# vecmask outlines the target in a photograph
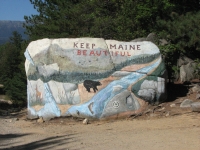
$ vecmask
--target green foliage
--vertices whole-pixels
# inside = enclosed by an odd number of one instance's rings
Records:
[[[164,38],[170,43],[164,46],[160,46],[161,51],[164,56],[167,67],[169,74],[169,76],[172,76],[178,72],[177,63],[177,59],[184,55],[190,58],[194,59],[198,58],[199,55],[200,57],[200,38],[199,40],[200,34],[200,25],[199,27],[200,21],[200,11],[196,12],[189,12],[184,15],[179,15],[175,12],[171,13],[171,19],[167,21],[165,20],[159,20],[158,22],[159,30],[157,31],[159,38]]]
[[[168,18],[168,16],[169,12],[173,9],[173,5],[168,2],[170,1],[166,0],[162,1],[154,0],[139,1],[131,0],[124,0],[121,4],[121,9],[117,11],[118,15],[116,21],[117,19],[117,27],[118,25],[117,31],[119,38],[122,38],[119,40],[131,40],[135,38],[142,37],[146,37],[149,33],[154,31],[156,30],[157,20],[158,17],[163,18]]]
[[[142,37],[147,35],[151,32],[156,30],[157,18],[168,18],[170,13],[175,6],[168,1],[170,0],[165,0],[161,1],[157,0],[138,1],[132,0],[88,0],[82,1],[78,0],[74,1],[70,0],[30,0],[39,13],[39,15],[25,16],[26,24],[23,25],[26,27],[27,34],[30,36],[31,40],[34,40],[42,38],[56,38],[83,37],[101,37],[106,39],[127,40],[131,40],[135,38]]]
[[[0,47],[0,72],[1,72],[0,79],[0,84],[1,82],[4,86],[4,90],[7,96],[9,96],[14,102],[19,103],[21,104],[25,102],[26,98],[26,77],[24,67],[24,62],[25,60],[23,55],[23,51],[26,45],[23,45],[23,43],[21,35],[15,31],[10,39],[10,43],[5,44]]]
[[[188,0],[181,1],[169,0],[139,0],[87,0],[83,1],[79,0],[30,0],[39,13],[39,15],[25,16],[26,23],[24,25],[31,40],[36,40],[42,38],[53,38],[88,37],[101,37],[105,39],[114,39],[124,41],[128,41],[140,37],[146,37],[149,33],[153,32],[157,33],[158,37],[166,39],[169,43],[168,45],[160,46],[161,52],[165,59],[166,65],[169,73],[169,77],[173,76],[173,73],[178,71],[176,64],[178,59],[182,54],[194,59],[199,55],[200,47],[199,37],[200,33],[199,27],[200,21],[199,2],[195,0],[190,1]]]
[[[76,9],[76,5],[78,1],[64,0],[45,0],[47,1],[39,0],[30,0],[30,1],[34,6],[34,7],[39,13],[39,15],[25,16],[24,19],[26,20],[26,24],[23,25],[26,27],[26,32],[30,37],[31,41],[32,40],[43,38],[58,38],[73,36],[73,34],[77,32],[76,28],[77,22],[79,20],[75,21],[77,19],[76,14],[77,14]]]
[[[188,12],[195,12],[199,11],[200,5],[200,4],[199,0],[171,0],[169,1],[175,5],[175,10],[176,10],[175,12],[179,14],[186,14]]]
[[[172,44],[176,45],[176,50],[180,52],[179,53],[184,55],[187,54],[187,55],[190,54],[194,53],[196,51],[200,51],[200,38],[199,40],[200,32],[200,25],[199,27],[200,21],[200,11],[196,13],[188,13],[185,15],[179,15],[175,13],[172,13],[171,17],[171,21],[165,21],[163,20],[159,22],[160,30],[161,28],[163,29],[160,33],[159,31],[160,36],[164,37]]]
[[[162,56],[163,56],[167,71],[168,71],[168,75],[169,79],[174,78],[175,78],[175,72],[177,73],[178,70],[176,70],[177,59],[179,58],[179,50],[178,52],[177,48],[175,44],[170,44],[163,46],[159,46],[160,52],[161,50]]]

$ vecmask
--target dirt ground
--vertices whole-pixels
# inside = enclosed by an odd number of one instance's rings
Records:
[[[84,119],[70,118],[56,118],[46,122],[40,123],[35,120],[27,120],[26,115],[27,112],[25,108],[20,111],[0,115],[0,149],[25,150],[47,149],[62,150],[107,150],[105,149],[114,150],[141,150],[145,149],[152,150],[200,150],[200,113],[196,112],[192,112],[190,108],[180,108],[181,102],[186,99],[190,99],[194,101],[200,101],[200,100],[195,100],[195,94],[187,94],[189,89],[187,85],[177,84],[173,85],[168,90],[168,101],[157,106],[151,106],[143,113],[137,116],[131,116],[131,117],[119,120],[97,121],[89,121],[89,124],[85,125],[82,123]]]

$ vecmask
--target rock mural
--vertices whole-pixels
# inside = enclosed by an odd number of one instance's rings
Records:
[[[143,111],[148,104],[158,104],[166,99],[166,91],[165,86],[166,78],[166,70],[159,50],[157,46],[151,42],[147,41],[135,42],[126,42],[111,40],[105,40],[101,38],[79,38],[69,39],[44,39],[31,42],[28,46],[25,52],[26,61],[25,66],[28,83],[27,87],[28,107],[28,118],[33,118],[42,117],[46,120],[56,117],[65,116],[70,116],[94,119],[104,119],[124,117]]]

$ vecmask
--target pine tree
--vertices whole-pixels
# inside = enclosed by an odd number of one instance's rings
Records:
[[[10,39],[10,43],[8,43],[1,47],[0,64],[0,71],[1,73],[0,78],[0,82],[3,83],[4,87],[4,90],[9,97],[17,103],[25,103],[26,97],[26,77],[25,73],[24,64],[23,49],[24,49],[26,45],[23,45],[22,41],[23,41],[21,36],[18,32],[14,31],[13,34],[13,35]]]
[[[42,38],[54,38],[87,37],[96,37],[100,38],[121,40],[125,41],[144,36],[146,36],[151,32],[156,30],[157,18],[167,18],[174,7],[175,6],[168,1],[170,0],[165,0],[161,1],[157,0],[140,1],[130,0],[84,0],[85,1],[77,0],[30,0],[34,7],[39,13],[39,15],[25,16],[24,18],[26,22],[25,26],[27,34],[30,36],[31,40],[34,40]]]
[[[200,26],[199,28],[200,20],[200,11],[196,12],[189,12],[184,15],[184,14],[180,15],[177,13],[173,12],[171,15],[171,20],[169,21],[161,20],[158,22],[160,29],[157,31],[160,38],[164,38],[170,43],[164,46],[160,46],[161,51],[165,58],[166,66],[167,64],[168,72],[170,73],[170,77],[173,73],[178,71],[177,64],[177,59],[182,56],[186,56],[193,59],[193,60],[197,59],[200,55],[200,38],[199,40],[200,34]]]

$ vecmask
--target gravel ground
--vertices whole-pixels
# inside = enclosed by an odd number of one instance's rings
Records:
[[[46,122],[42,122],[42,120],[27,120],[26,117],[27,112],[26,108],[16,112],[12,110],[3,110],[0,104],[0,149],[25,150],[40,150],[44,149],[61,150],[132,150],[142,150],[146,149],[151,150],[200,150],[200,113],[196,112],[192,112],[190,108],[180,108],[181,102],[186,99],[190,99],[194,101],[200,101],[200,100],[195,100],[195,94],[188,94],[180,93],[174,97],[172,94],[171,100],[158,106],[149,106],[148,111],[138,116],[132,116],[132,117],[120,120],[98,121],[89,121],[89,124],[83,124],[83,119],[71,118],[56,118]],[[177,94],[176,88],[180,91],[184,91],[178,86],[169,92],[173,94]]]
[[[122,120],[104,121],[91,121],[86,125],[83,124],[81,120],[70,118],[59,118],[51,120],[47,122],[39,123],[35,120],[26,120],[26,111],[24,110],[18,115],[1,116],[0,121],[0,149],[10,149],[14,150],[31,149],[42,149],[85,150],[100,150],[107,149],[114,150],[118,149],[131,150],[135,149],[140,150],[146,149],[153,150],[157,149],[168,150],[199,150],[200,146],[200,113],[188,113],[180,115],[171,116],[158,118],[159,117],[131,118]]]

